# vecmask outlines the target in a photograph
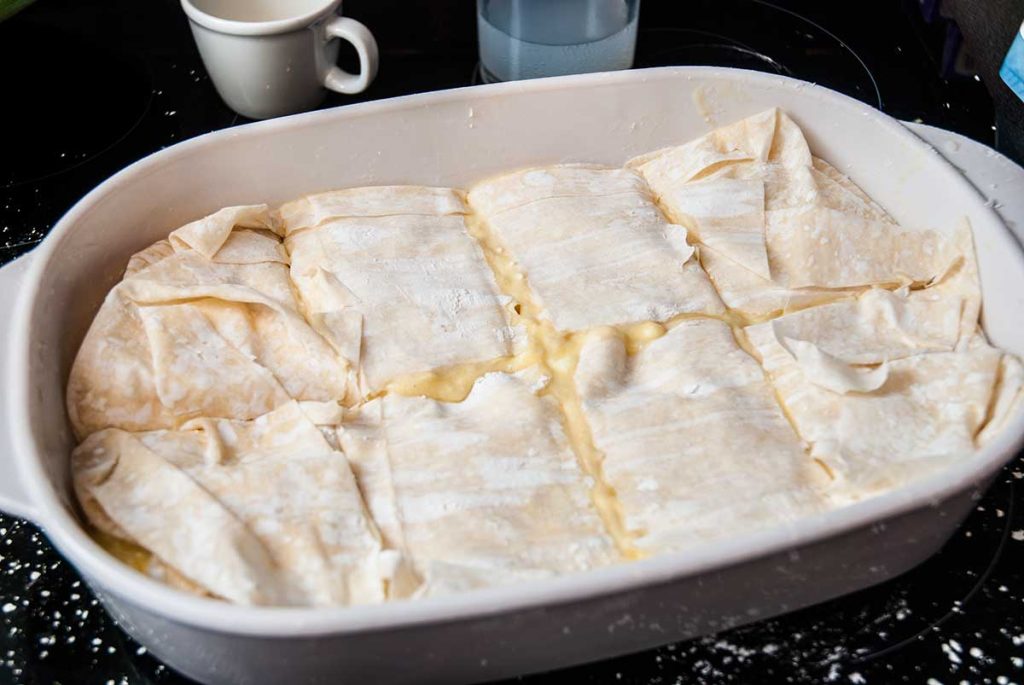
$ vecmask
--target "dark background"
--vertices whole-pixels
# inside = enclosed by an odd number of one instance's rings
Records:
[[[1007,466],[960,530],[938,555],[897,580],[809,609],[711,637],[557,673],[526,678],[525,682],[660,683],[838,682],[843,683],[1022,683],[1024,677],[1024,507],[1019,499],[1024,463],[1019,457]],[[208,131],[246,122],[220,103],[195,51],[184,16],[174,0],[41,0],[0,27],[0,263],[29,251],[76,200],[109,175],[148,153]],[[994,75],[1024,15],[1024,0],[961,0],[937,6],[931,0],[801,0],[690,0],[679,2],[642,0],[636,66],[714,64],[752,68],[795,76],[841,90],[899,118],[948,128],[1021,157],[1022,105]],[[0,683],[184,683],[127,637],[112,622],[76,575],[32,525],[0,515]],[[330,95],[325,106],[471,84],[477,81],[474,4],[470,1],[346,0],[345,13],[370,25],[381,46],[381,71],[373,87],[358,97]],[[955,16],[967,40],[944,18]]]

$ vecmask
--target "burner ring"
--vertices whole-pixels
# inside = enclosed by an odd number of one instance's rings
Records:
[[[877,99],[877,108],[883,110],[883,98],[877,81],[874,75],[863,59],[844,41],[832,32],[827,29],[816,22],[793,11],[776,5],[766,0],[751,0],[759,5],[772,8],[798,19],[802,20],[833,39],[853,56],[864,70],[871,82]]]
[[[678,65],[706,65],[751,69],[789,76],[830,87],[881,109],[883,101],[878,81],[865,62],[850,45],[833,32],[801,14],[763,0],[690,0],[683,25],[675,15],[657,6],[647,8],[648,14],[642,16],[635,65],[639,67]],[[660,28],[644,29],[644,16],[653,20],[649,22]],[[743,17],[742,21],[730,21],[731,17]],[[676,25],[664,20],[670,18]]]
[[[4,123],[14,131],[46,131],[50,143],[41,149],[32,136],[14,136],[5,153],[6,166],[0,171],[0,189],[9,190],[71,171],[103,155],[126,139],[140,124],[153,104],[152,77],[148,64],[139,56],[114,51],[106,43],[21,20],[0,25],[0,56],[8,64],[34,64],[31,70],[11,69],[6,76],[5,91],[9,101],[19,106],[7,108],[8,120]],[[89,77],[65,79],[58,86],[38,78],[38,73],[59,73],[66,70],[69,63]]]

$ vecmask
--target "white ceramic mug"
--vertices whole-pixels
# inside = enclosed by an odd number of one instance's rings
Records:
[[[378,68],[378,49],[372,34],[364,25],[352,19],[339,16],[341,0],[181,0],[202,59],[220,96],[234,111],[251,118],[262,119],[311,109],[320,104],[328,89],[351,95],[365,90],[375,76]],[[351,43],[359,54],[360,71],[358,75],[349,74],[336,66],[339,38]]]

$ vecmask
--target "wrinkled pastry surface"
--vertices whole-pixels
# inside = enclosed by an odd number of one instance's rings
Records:
[[[684,228],[666,221],[639,175],[627,169],[611,169],[581,165],[561,165],[517,172],[478,184],[469,191],[469,203],[524,272],[546,318],[559,330],[580,330],[596,326],[666,320],[683,313],[719,314],[725,309],[695,259]]]
[[[274,210],[262,205],[230,207],[182,227],[132,257],[86,333],[68,380],[67,406],[79,444],[71,456],[72,481],[85,518],[98,541],[127,564],[186,591],[243,604],[310,606],[362,604],[457,593],[592,569],[663,553],[687,554],[703,545],[797,522],[910,483],[967,458],[990,441],[1020,409],[1024,365],[988,342],[979,322],[981,295],[970,227],[963,222],[933,227],[902,227],[841,172],[813,155],[796,120],[771,109],[675,147],[655,151],[614,168],[585,164],[557,164],[510,172],[464,189],[406,186],[349,188],[303,197]]]
[[[617,560],[616,550],[588,496],[589,487],[564,433],[558,407],[550,397],[540,397],[522,375],[494,373],[482,376],[464,402],[444,403],[427,398],[390,395],[364,404],[341,426],[341,442],[359,477],[367,502],[390,546],[401,551],[418,577],[413,587],[396,588],[398,597],[411,591],[420,596],[448,594],[462,590],[596,567]]]
[[[476,242],[467,233],[464,217],[468,212],[459,194],[452,189],[395,186],[348,189],[301,198],[280,208],[287,232],[285,244],[291,259],[291,275],[308,318],[356,372],[352,382],[355,396],[364,397],[399,377],[436,368],[514,355],[523,346],[522,332],[510,324],[510,298],[501,294]]]
[[[800,441],[787,423],[757,362],[738,346],[728,325],[714,319],[694,319],[683,321],[633,356],[628,354],[623,340],[613,332],[598,331],[584,342],[575,375],[585,414],[592,428],[595,446],[604,454],[604,474],[618,496],[627,529],[636,533],[636,545],[648,553],[687,549],[705,539],[716,539],[725,530],[744,530],[790,521],[822,509],[818,483],[824,480],[819,468],[806,458]]]

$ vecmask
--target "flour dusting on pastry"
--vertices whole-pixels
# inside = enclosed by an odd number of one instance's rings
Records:
[[[188,592],[242,604],[302,606],[354,605],[444,595],[580,572],[664,553],[688,554],[708,543],[767,531],[907,485],[974,456],[1021,410],[1024,364],[988,341],[980,324],[981,292],[970,226],[952,217],[948,226],[903,226],[833,166],[814,156],[796,119],[772,109],[616,167],[567,162],[512,171],[464,189],[399,185],[347,188],[302,197],[275,209],[262,205],[233,206],[195,220],[134,255],[97,313],[69,374],[66,405],[79,444],[71,456],[71,474],[84,518],[100,544],[134,568]]]

